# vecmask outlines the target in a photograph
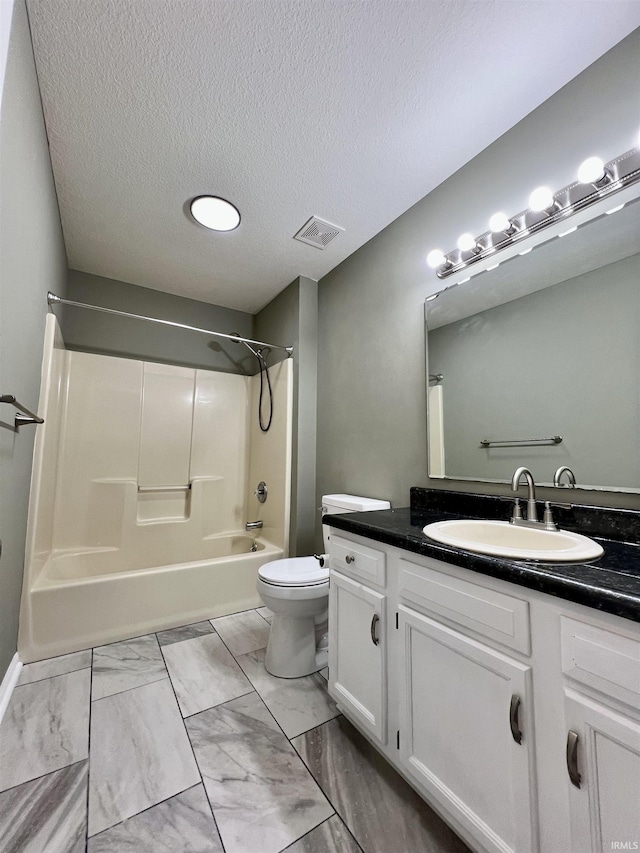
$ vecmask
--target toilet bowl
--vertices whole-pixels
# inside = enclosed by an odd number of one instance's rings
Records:
[[[295,557],[269,562],[258,569],[257,590],[263,602],[273,613],[265,661],[265,669],[273,675],[283,678],[295,678],[311,674],[326,666],[328,661],[328,650],[322,641],[316,646],[316,626],[326,622],[328,606],[329,582],[329,567],[315,557]],[[389,508],[390,502],[339,494],[323,496],[323,514],[331,514]],[[328,551],[330,532],[328,525],[323,525],[324,551]]]
[[[264,667],[272,674],[284,678],[294,678],[309,674],[327,665],[327,649],[316,652],[315,619],[325,614],[328,606],[329,568],[323,568],[315,557],[285,559],[268,563],[260,568],[258,574],[257,589],[264,603],[273,613]]]

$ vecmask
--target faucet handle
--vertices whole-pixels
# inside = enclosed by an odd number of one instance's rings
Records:
[[[516,498],[514,502],[512,518],[510,519],[511,523],[515,523],[523,519],[521,506],[520,502],[520,498]]]
[[[545,501],[544,507],[543,522],[546,530],[555,530],[560,529],[558,525],[554,520],[552,510],[549,501]]]

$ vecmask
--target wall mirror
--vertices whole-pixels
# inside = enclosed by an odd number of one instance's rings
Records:
[[[508,483],[516,467],[527,465],[538,483],[552,485],[555,469],[565,464],[574,471],[577,487],[640,492],[640,200],[634,199],[610,216],[602,212],[570,233],[552,239],[462,283],[448,288],[426,301],[428,392],[429,473],[431,477]]]

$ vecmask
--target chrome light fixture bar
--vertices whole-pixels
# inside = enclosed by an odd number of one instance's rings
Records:
[[[470,234],[463,234],[458,243],[458,248],[446,254],[436,249],[429,253],[427,261],[434,268],[439,279],[445,279],[480,262],[492,257],[504,249],[513,246],[548,227],[566,219],[598,202],[640,182],[640,148],[635,147],[608,163],[603,163],[596,158],[591,158],[580,166],[579,180],[554,193],[541,186],[532,193],[529,201],[530,207],[511,217],[501,214],[494,214],[490,221],[490,230],[475,238]]]

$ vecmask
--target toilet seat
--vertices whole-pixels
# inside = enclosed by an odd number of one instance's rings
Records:
[[[261,566],[258,571],[259,578],[264,582],[272,586],[289,587],[306,587],[326,585],[329,579],[329,567],[321,567],[317,559],[311,556],[282,559],[267,563]]]

